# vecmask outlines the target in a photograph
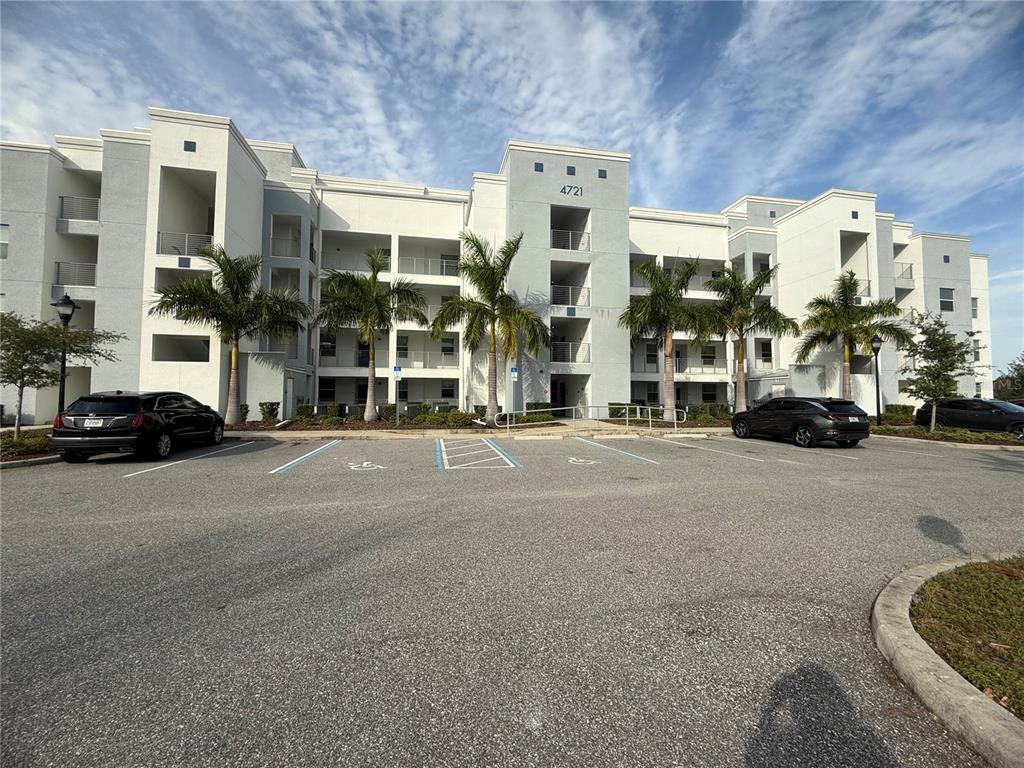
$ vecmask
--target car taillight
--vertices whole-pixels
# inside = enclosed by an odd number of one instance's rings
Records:
[[[131,428],[139,428],[143,426],[145,419],[147,414],[143,412],[138,412],[134,417],[131,423]]]
[[[62,418],[61,414],[57,414],[54,419],[53,424],[53,428],[58,429],[63,427]]]

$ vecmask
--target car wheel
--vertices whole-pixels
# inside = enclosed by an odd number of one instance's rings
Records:
[[[813,430],[807,426],[803,425],[795,428],[793,434],[794,441],[799,447],[806,448],[813,448],[817,443]]]
[[[211,445],[219,445],[223,442],[224,430],[223,425],[219,424],[216,424],[207,439],[207,443]]]
[[[1015,436],[1020,439],[1024,439],[1024,423],[1017,424],[1013,424],[1006,430]]]
[[[739,420],[733,423],[732,428],[735,436],[742,439],[750,436],[749,427],[746,421],[742,420]]]
[[[169,456],[173,448],[173,440],[171,434],[167,432],[160,432],[157,436],[149,452],[151,457],[158,460],[163,460]]]
[[[839,441],[838,444],[840,448],[854,448],[859,444],[860,440],[850,440],[848,441]]]
[[[59,456],[64,462],[71,463],[82,463],[88,461],[88,456],[75,451],[66,450],[59,452]]]

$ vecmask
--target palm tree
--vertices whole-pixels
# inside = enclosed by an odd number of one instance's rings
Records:
[[[517,358],[521,333],[527,352],[536,357],[550,342],[550,331],[543,319],[534,311],[521,305],[515,296],[507,292],[506,285],[512,262],[522,242],[522,233],[504,242],[496,253],[487,241],[468,231],[459,234],[464,249],[457,270],[475,291],[476,297],[463,295],[443,303],[431,327],[431,336],[438,340],[448,327],[463,323],[463,346],[472,354],[486,335],[488,344],[488,397],[485,414],[486,423],[495,425],[498,410],[497,397],[497,353],[499,344],[505,359]]]
[[[733,336],[735,347],[735,367],[734,412],[747,409],[746,380],[746,341],[752,334],[765,333],[773,336],[798,335],[800,328],[797,322],[766,301],[758,301],[758,297],[775,276],[778,269],[777,265],[770,270],[756,274],[750,281],[746,280],[743,273],[726,266],[720,275],[708,281],[707,287],[719,295],[712,307],[713,325],[724,341]]]
[[[191,325],[212,326],[225,344],[230,344],[231,359],[228,389],[228,404],[224,422],[231,424],[238,422],[240,401],[238,374],[238,354],[241,338],[265,335],[272,338],[289,337],[310,314],[309,307],[295,290],[268,290],[260,286],[262,257],[258,254],[231,258],[221,246],[209,245],[199,249],[198,258],[213,266],[211,272],[158,290],[159,296],[150,308],[149,314],[156,316],[174,316]]]
[[[699,268],[696,261],[686,261],[679,267],[672,269],[660,266],[653,261],[639,263],[633,270],[649,284],[650,292],[644,295],[632,297],[628,306],[619,317],[619,325],[628,329],[634,342],[644,338],[652,338],[662,347],[664,360],[663,369],[664,408],[662,414],[663,420],[674,421],[675,411],[674,333],[678,331],[691,332],[701,343],[710,333],[709,316],[702,305],[686,301],[685,296],[689,283]]]
[[[817,350],[839,343],[842,351],[842,398],[852,399],[852,388],[850,374],[850,362],[855,349],[859,347],[867,354],[870,350],[870,339],[876,335],[899,346],[911,343],[914,335],[897,320],[889,320],[902,314],[894,299],[886,298],[859,304],[855,302],[859,289],[859,282],[851,269],[838,277],[830,294],[814,298],[807,304],[808,316],[803,323],[804,335],[796,351],[796,362],[805,364]]]
[[[321,297],[314,319],[314,324],[336,332],[339,327],[355,326],[359,339],[368,345],[368,375],[367,394],[363,419],[368,422],[376,420],[375,381],[376,335],[389,333],[396,321],[413,321],[423,326],[428,323],[424,311],[428,303],[422,291],[412,281],[397,277],[389,283],[380,280],[379,274],[387,268],[390,257],[381,249],[376,247],[366,251],[363,256],[369,268],[369,274],[329,270],[321,282]]]

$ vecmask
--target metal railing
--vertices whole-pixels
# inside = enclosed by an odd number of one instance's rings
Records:
[[[590,251],[590,232],[562,230],[551,229],[551,249]]]
[[[204,234],[158,232],[157,254],[193,257],[197,256],[200,249],[205,246],[212,244],[212,236]]]
[[[59,218],[66,219],[97,221],[99,216],[100,199],[74,196],[59,196]]]
[[[55,262],[55,277],[54,284],[59,285],[92,286],[96,285],[96,264],[67,262]]]
[[[289,338],[273,339],[269,340],[266,346],[268,352],[280,352],[285,353],[287,359],[295,359],[298,355],[298,342],[297,337],[293,336]]]
[[[414,274],[449,276],[458,276],[458,259],[454,257],[450,258],[416,257],[399,256],[398,262],[399,272]]]
[[[690,419],[689,408],[685,406],[674,408],[668,420],[663,419],[664,411],[663,406],[648,406],[632,404],[602,406],[580,405],[498,412],[496,426],[505,428],[508,435],[513,428],[525,427],[530,428],[545,424],[563,427],[572,432],[581,429],[592,434],[596,428],[604,426],[610,431],[620,431],[632,428],[646,429],[653,432],[657,423],[659,432],[667,431],[669,423],[673,432]],[[605,421],[605,425],[594,423]]]
[[[576,306],[590,306],[590,288],[581,286],[551,285],[550,302],[553,305]]]
[[[638,288],[650,288],[649,282],[635,273],[631,267],[630,276],[630,286]]]
[[[774,367],[774,361],[771,359],[755,358],[753,362],[754,368],[758,370],[772,370]]]
[[[319,365],[323,367],[352,367],[369,368],[369,354],[368,350],[344,349],[339,349],[332,355],[319,354]],[[377,349],[375,353],[375,368],[389,367],[387,350]]]
[[[458,368],[459,360],[458,352],[425,351],[398,351],[396,355],[396,364],[405,368]]]
[[[913,265],[909,263],[894,262],[894,271],[896,279],[913,279]]]
[[[591,363],[591,358],[590,343],[562,342],[551,342],[550,348],[551,352],[551,362],[564,363]]]
[[[677,358],[675,362],[676,372],[694,374],[727,373],[728,369],[725,362],[717,358],[701,358],[691,359]]]
[[[271,237],[271,255],[274,257],[295,258],[299,257],[300,240],[288,237]]]
[[[640,373],[656,373],[660,372],[660,366],[659,362],[650,362],[645,358],[641,359],[631,358],[631,372]]]

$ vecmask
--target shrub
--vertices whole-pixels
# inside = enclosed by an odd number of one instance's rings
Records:
[[[308,422],[312,421],[314,414],[314,407],[310,404],[300,404],[296,406],[296,420]]]
[[[425,414],[425,423],[430,426],[439,427],[443,427],[448,425],[447,418],[449,414],[445,413],[436,412],[434,413]]]
[[[482,418],[486,412],[486,405],[473,405],[473,411],[477,416]]]
[[[518,424],[527,423],[537,423],[553,421],[554,419],[553,415],[549,412],[538,412],[536,413],[519,414],[514,417],[514,423]],[[504,424],[503,420],[500,424]]]
[[[327,427],[332,428],[336,428],[340,427],[344,423],[343,419],[338,416],[324,416],[320,421],[321,424]]]
[[[546,420],[552,419],[553,415],[551,410],[553,406],[551,402],[527,402],[524,408],[528,411],[538,410],[538,415],[544,415]],[[530,416],[535,414],[526,414]]]
[[[978,433],[959,428],[951,428],[937,427],[935,432],[929,432],[927,427],[916,426],[908,427],[895,427],[884,424],[880,427],[872,425],[871,430],[873,434],[902,436],[929,440],[984,444],[1020,445],[1022,440],[1009,433],[1003,432]]]
[[[49,430],[43,429],[37,430],[25,430],[19,440],[14,440],[14,430],[6,430],[0,433],[0,455],[4,460],[50,453],[54,450],[51,442]]]
[[[249,410],[249,406],[246,402],[239,405],[239,416],[238,423],[243,423],[247,422],[248,418]]]
[[[278,421],[278,415],[280,402],[276,401],[266,401],[258,403],[263,421],[268,423]]]
[[[297,417],[293,422],[295,425],[306,428],[311,427],[315,423],[313,419],[305,417]]]
[[[458,411],[451,411],[446,414],[447,426],[451,428],[465,428],[475,426],[474,419],[477,418],[475,414]]]
[[[341,404],[335,403],[331,403],[319,408],[320,416],[324,419],[340,418],[342,415],[342,408]]]
[[[899,404],[894,404],[890,403],[885,406],[884,410],[884,414],[907,414],[912,416],[915,412],[915,408],[913,405]]]
[[[396,406],[393,404],[386,404],[378,407],[378,413],[381,420],[394,422],[396,417]]]
[[[427,419],[431,414],[425,411],[420,411],[416,416],[411,419],[410,423],[418,425],[422,425],[427,424]]]

